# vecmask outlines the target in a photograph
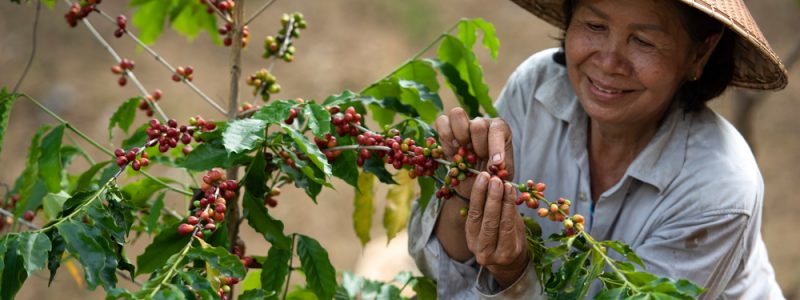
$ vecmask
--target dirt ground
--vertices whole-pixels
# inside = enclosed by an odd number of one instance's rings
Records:
[[[345,89],[358,90],[385,75],[462,17],[481,17],[495,24],[501,43],[499,60],[491,61],[483,50],[479,51],[491,96],[496,97],[508,76],[520,62],[536,51],[557,45],[553,38],[559,32],[508,1],[452,0],[413,0],[395,1],[340,0],[336,1],[278,1],[251,26],[251,45],[244,55],[244,74],[250,74],[267,65],[260,57],[263,36],[277,32],[279,15],[285,12],[302,11],[308,19],[309,28],[296,43],[298,50],[293,64],[278,63],[273,70],[283,88],[280,98],[302,97],[320,99]],[[139,94],[132,84],[122,88],[116,86],[116,76],[110,73],[112,58],[82,27],[69,28],[62,17],[68,8],[58,0],[56,9],[42,9],[36,60],[20,91],[31,94],[77,127],[99,140],[105,140],[108,119],[121,102]],[[790,85],[785,90],[768,94],[755,111],[754,144],[766,187],[763,233],[778,280],[787,296],[800,292],[800,250],[800,237],[795,228],[794,213],[800,213],[800,198],[795,191],[800,172],[800,119],[795,114],[800,110],[800,66],[790,73]],[[381,257],[385,260],[407,259],[402,241],[392,241],[393,252],[378,254],[382,247],[371,246],[363,250],[352,229],[352,189],[337,180],[337,191],[324,190],[316,206],[299,191],[287,189],[281,197],[281,205],[271,212],[286,223],[286,232],[299,232],[316,238],[329,250],[334,266],[340,271],[360,270],[361,274],[382,274],[377,263],[357,263],[364,257]],[[122,56],[136,60],[136,73],[148,90],[159,88],[164,91],[163,109],[172,117],[182,121],[197,114],[213,119],[223,118],[183,85],[171,83],[169,73],[127,39],[114,39],[111,34],[114,28],[104,20],[93,16],[92,20]],[[195,69],[195,83],[215,99],[226,99],[228,95],[228,53],[226,48],[209,46],[209,37],[204,33],[191,42],[168,31],[153,47],[174,65],[192,65]],[[0,86],[13,87],[21,73],[31,49],[31,28],[35,7],[0,1]],[[0,182],[12,183],[24,166],[24,156],[31,136],[40,124],[55,122],[27,102],[20,101],[14,107],[0,158]],[[800,5],[794,0],[749,1],[752,12],[777,53],[784,56],[800,39]],[[17,299],[103,299],[103,290],[88,291],[78,287],[63,267],[52,287],[46,288],[46,272],[39,272],[26,282]],[[250,229],[242,235],[247,242],[249,254],[266,255],[266,243]],[[731,101],[729,93],[711,104],[721,115],[730,116]],[[104,10],[114,15],[124,12],[126,1],[105,1]],[[384,234],[379,204],[371,236],[377,240]],[[140,254],[148,241],[141,239],[127,251],[132,258]],[[442,90],[448,108],[454,106],[450,92]],[[253,9],[266,1],[247,1],[247,9]],[[181,173],[172,171],[162,175],[185,179]],[[244,100],[250,100],[246,87],[242,84]],[[174,207],[183,205],[182,199],[172,199]],[[76,163],[73,170],[85,168],[85,163]],[[382,186],[375,195],[384,195],[386,189]],[[96,157],[101,157],[100,152],[89,150]],[[138,117],[137,123],[145,121],[144,117]],[[386,245],[384,239],[375,244]]]

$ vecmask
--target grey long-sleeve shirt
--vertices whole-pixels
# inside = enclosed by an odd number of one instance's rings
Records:
[[[512,74],[496,104],[498,114],[511,126],[514,149],[515,183],[531,179],[547,183],[546,198],[564,197],[573,200],[572,212],[587,216],[586,228],[595,239],[622,241],[630,245],[642,259],[650,272],[674,278],[686,278],[708,289],[703,299],[784,299],[775,279],[760,232],[763,200],[763,180],[748,145],[734,128],[720,116],[708,109],[693,113],[687,113],[673,104],[652,140],[631,164],[620,181],[603,193],[592,208],[587,147],[588,119],[570,85],[565,68],[551,60],[556,48],[534,54]],[[415,204],[409,224],[409,251],[422,272],[438,281],[438,293],[441,299],[499,298],[504,299],[541,299],[540,289],[531,266],[516,283],[501,291],[497,290],[491,275],[472,260],[461,263],[449,258],[432,232],[439,212],[436,201],[431,201],[425,213]],[[540,219],[544,237],[559,231],[562,224]],[[520,206],[522,214],[536,216],[535,210]]]

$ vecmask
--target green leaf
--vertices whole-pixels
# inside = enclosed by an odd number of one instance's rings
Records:
[[[623,273],[628,280],[632,283],[637,286],[643,286],[659,278],[652,274],[646,272],[632,271],[623,271]]]
[[[154,233],[158,227],[158,220],[161,215],[161,211],[164,207],[164,202],[165,192],[161,192],[156,199],[150,208],[149,212],[145,218],[144,221],[148,233]]]
[[[395,72],[393,76],[398,79],[407,80],[419,83],[426,87],[431,92],[436,93],[440,88],[437,78],[437,73],[430,61],[422,60],[414,60],[406,63]],[[441,110],[443,106],[439,98],[439,102],[435,105]]]
[[[599,294],[595,296],[594,300],[621,300],[626,298],[627,293],[627,289],[625,288],[619,287],[621,288],[616,288],[608,290],[602,290]]]
[[[135,97],[131,98],[118,107],[118,108],[112,116],[109,121],[108,129],[109,139],[112,139],[113,135],[113,128],[117,125],[127,134],[129,129],[133,122],[136,114],[141,97]]]
[[[82,173],[77,181],[75,188],[72,192],[76,192],[85,190],[89,188],[92,182],[92,180],[100,170],[112,161],[104,161],[93,165],[87,170]]]
[[[64,131],[64,125],[57,126],[43,139],[41,153],[38,160],[39,172],[40,177],[44,180],[44,183],[48,191],[55,194],[61,190],[61,180],[62,162],[60,149]]]
[[[569,250],[568,246],[563,244],[556,247],[548,248],[544,258],[543,262],[545,265],[550,264],[555,261],[567,254]]]
[[[266,163],[263,151],[258,151],[247,170],[244,180],[245,190],[243,201],[244,216],[248,220],[248,224],[265,237],[274,247],[278,247],[282,249],[290,249],[292,240],[283,233],[284,226],[282,222],[271,217],[265,207],[263,198],[267,192],[265,171]]]
[[[191,41],[203,30],[207,31],[215,44],[220,44],[220,39],[217,33],[216,19],[215,14],[207,14],[205,5],[198,5],[198,1],[183,0],[184,5],[180,9],[179,13],[175,14],[175,9],[173,9],[172,28],[179,33],[185,36]]]
[[[180,165],[190,171],[202,171],[211,169],[217,167],[226,167],[230,166],[232,160],[229,156],[228,152],[220,141],[215,141],[209,142],[202,143],[192,150],[186,158]]]
[[[44,267],[48,254],[51,249],[50,240],[45,233],[31,232],[27,232],[19,235],[18,240],[18,246],[17,250],[19,255],[23,258],[25,268],[28,277],[36,271]]]
[[[45,124],[40,127],[34,135],[28,148],[28,159],[25,168],[22,173],[17,179],[13,189],[20,195],[20,199],[14,212],[16,216],[20,216],[27,208],[27,204],[31,199],[34,192],[35,185],[40,181],[38,174],[39,170],[38,161],[41,149],[40,144],[41,137],[50,129],[50,126]],[[42,186],[41,191],[46,189]]]
[[[165,265],[169,258],[180,251],[189,239],[191,237],[180,235],[177,231],[178,223],[172,223],[163,225],[161,232],[156,236],[151,244],[147,246],[143,254],[137,257],[137,275],[152,273],[152,272]]]
[[[268,293],[261,289],[250,289],[252,290],[247,290],[238,297],[237,299],[242,300],[257,300],[266,299],[269,297],[276,295],[275,293]]]
[[[417,82],[409,80],[399,80],[398,83],[402,90],[401,96],[400,98],[402,103],[412,106],[421,119],[427,123],[433,123],[441,111],[442,109],[442,102],[438,94],[429,90],[427,87]]]
[[[372,157],[366,161],[363,168],[365,172],[373,173],[378,178],[380,182],[387,184],[397,184],[397,182],[393,179],[393,175],[386,170],[386,165],[384,161],[375,157]]]
[[[286,277],[290,271],[289,263],[292,258],[292,252],[291,250],[272,246],[269,251],[266,260],[263,265],[262,270],[270,270],[267,272],[262,272],[260,276],[261,288],[267,291],[272,291],[276,293],[281,293],[285,282]]]
[[[255,119],[243,119],[230,122],[223,133],[223,144],[226,150],[230,153],[239,153],[248,152],[260,146],[263,142],[265,138],[265,130],[268,124],[266,121]]]
[[[437,300],[436,287],[436,283],[431,279],[427,277],[416,277],[417,283],[413,289],[417,294],[417,299],[422,300]]]
[[[72,196],[63,191],[58,192],[60,193],[48,193],[43,199],[43,209],[47,220],[52,220],[56,218],[59,214],[63,208],[64,203]]]
[[[493,106],[492,100],[489,95],[488,87],[484,81],[482,70],[474,53],[469,49],[458,39],[450,35],[446,35],[442,41],[437,52],[439,58],[443,63],[450,64],[454,69],[458,71],[459,78],[467,84],[469,88],[469,96],[473,96],[490,117],[496,117],[496,111]],[[470,98],[466,95],[458,94],[466,91],[459,89],[454,89],[463,107],[465,100]],[[452,75],[445,74],[448,79],[448,83],[453,87],[453,80]],[[478,111],[468,111],[471,117],[477,115]]]
[[[315,293],[310,290],[306,289],[298,288],[286,294],[286,300],[317,300],[319,299]]]
[[[289,116],[290,110],[299,103],[295,100],[281,100],[277,101],[274,101],[258,110],[253,116],[252,118],[255,119],[263,120],[271,124],[279,124],[283,122]]]
[[[356,151],[343,151],[340,156],[336,157],[332,165],[333,175],[343,180],[350,185],[357,188],[358,184],[359,173],[357,165],[357,155]]]
[[[166,188],[164,185],[150,178],[143,178],[139,180],[128,184],[122,187],[122,192],[130,202],[133,205],[137,207],[143,207],[154,194]],[[176,182],[169,178],[158,178],[164,182],[169,183]]]
[[[297,251],[301,264],[301,268],[306,275],[308,286],[320,299],[331,299],[334,294],[336,287],[336,274],[334,269],[329,260],[327,251],[314,239],[304,235],[299,235],[297,247]]]
[[[387,237],[389,241],[395,237],[397,233],[405,228],[410,215],[411,204],[414,196],[414,180],[409,177],[407,170],[403,169],[395,175],[395,180],[399,184],[391,186],[386,196],[386,205],[383,217],[383,225],[387,232]]]
[[[16,94],[9,94],[5,88],[0,89],[0,154],[2,151],[2,147],[6,129],[8,125],[10,117],[10,113],[17,96]]]
[[[63,254],[65,250],[65,244],[63,239],[54,229],[46,233],[50,237],[52,251],[48,255],[48,268],[50,272],[50,276],[48,282],[48,288],[52,283],[52,282],[55,277],[57,270],[60,266],[61,261]]]
[[[644,262],[642,261],[628,245],[618,241],[609,240],[601,242],[604,246],[608,247],[613,249],[623,256],[629,261],[634,263],[644,268],[645,268]]]
[[[126,139],[124,139],[121,145],[121,148],[126,149],[130,149],[134,147],[140,147],[146,143],[149,137],[147,135],[146,130],[150,127],[149,123],[145,123],[135,129],[133,133],[129,135]]]
[[[4,257],[0,260],[2,263],[2,274],[0,274],[0,300],[9,300],[14,299],[15,295],[20,289],[22,285],[27,278],[27,274],[24,265],[24,260],[18,253],[18,248],[19,244],[15,235],[6,235],[0,242],[0,247],[4,248],[5,251],[0,251],[0,253],[4,253]]]
[[[420,189],[420,195],[418,199],[419,206],[423,214],[426,210],[430,201],[433,197],[437,189],[435,180],[429,177],[418,177],[417,179]]]
[[[260,290],[262,285],[260,279],[262,273],[262,269],[249,269],[241,285],[242,292],[250,290]],[[241,293],[240,296],[241,298]]]
[[[152,44],[163,31],[164,24],[171,8],[173,1],[146,0],[146,1],[131,2],[131,6],[138,7],[132,18],[132,22],[139,30],[138,38],[147,44]]]
[[[484,35],[482,42],[485,47],[490,50],[491,57],[496,60],[497,58],[499,47],[499,40],[496,36],[495,27],[490,23],[480,18],[476,18],[472,19],[462,19],[459,23],[459,38],[465,45],[466,49],[471,49],[476,41],[477,33],[477,29],[481,30]]]
[[[372,173],[362,172],[358,178],[358,184],[354,200],[353,224],[356,234],[361,242],[363,248],[370,239],[370,230],[372,226],[372,216],[374,212],[374,206],[373,202],[374,194],[375,177]]]
[[[314,135],[318,137],[323,137],[327,133],[331,132],[331,115],[325,108],[320,105],[313,103],[307,103],[304,107],[304,113],[307,118],[309,127]]]
[[[195,247],[190,249],[187,254],[190,259],[199,260],[209,264],[214,269],[223,275],[228,277],[243,278],[247,271],[238,256],[232,254],[226,249],[222,247],[207,247],[199,248]]]
[[[108,238],[103,237],[99,228],[72,221],[68,221],[57,225],[56,227],[64,240],[67,250],[75,256],[84,268],[86,282],[90,290],[94,290],[97,286],[102,284],[104,288],[111,288],[116,286],[117,280],[115,272],[117,267],[117,254],[109,243]]]
[[[297,145],[299,149],[309,158],[314,165],[324,173],[326,178],[330,177],[332,174],[331,167],[327,160],[326,156],[321,152],[317,146],[310,141],[298,131],[291,127],[281,123],[281,126],[291,137]]]

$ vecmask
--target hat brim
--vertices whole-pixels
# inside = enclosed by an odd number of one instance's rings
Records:
[[[709,2],[705,0],[679,0],[682,2],[705,13],[726,25],[731,30],[737,34],[734,53],[735,67],[731,85],[750,89],[769,90],[776,90],[783,89],[788,83],[788,73],[780,60],[770,46],[755,22],[746,6],[742,0],[718,0]],[[511,0],[515,3],[547,22],[561,29],[566,29],[562,8],[564,0]]]

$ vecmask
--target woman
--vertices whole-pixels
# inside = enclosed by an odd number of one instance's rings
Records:
[[[496,104],[500,118],[469,120],[463,110],[455,109],[437,119],[436,126],[446,153],[450,155],[461,145],[471,145],[485,165],[506,166],[517,183],[530,179],[547,183],[546,198],[574,198],[572,210],[587,217],[586,230],[597,239],[621,240],[631,245],[644,261],[649,272],[674,278],[687,278],[707,288],[704,299],[782,299],[760,233],[764,182],[747,144],[730,124],[705,106],[705,102],[720,95],[728,85],[757,89],[782,89],[787,83],[786,71],[761,34],[741,0],[561,0],[513,0],[533,13],[564,30],[561,48],[536,53],[514,71]],[[417,206],[408,229],[413,238],[408,248],[421,270],[438,281],[438,294],[445,299],[542,297],[531,265],[520,213],[533,216],[535,211],[515,204],[516,192],[485,172],[459,185],[457,192],[470,201],[448,200],[436,212],[433,200],[424,215]],[[560,231],[562,224],[541,220],[544,236]],[[465,219],[457,213],[463,206],[469,209]]]

